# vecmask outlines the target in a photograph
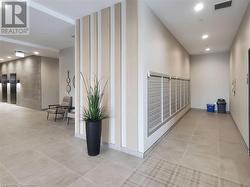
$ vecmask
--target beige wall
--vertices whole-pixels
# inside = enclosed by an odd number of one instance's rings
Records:
[[[142,89],[139,88],[139,90],[143,90],[143,99],[141,102],[141,108],[143,112],[141,116],[141,122],[144,128],[144,141],[142,146],[141,144],[141,150],[145,151],[163,135],[185,112],[189,107],[185,110],[177,115],[170,121],[159,129],[149,137],[147,135],[147,73],[150,72],[162,73],[171,76],[172,76],[190,79],[190,58],[188,53],[178,41],[174,37],[160,20],[153,12],[145,3],[141,2],[139,7],[140,13],[139,17],[140,23],[140,30],[139,34],[140,40],[139,47],[140,61],[141,79],[140,85]],[[140,129],[142,131],[142,125]]]
[[[232,116],[240,131],[246,143],[249,148],[249,115],[248,117],[249,110],[248,101],[249,103],[248,96],[248,86],[247,82],[248,68],[249,67],[248,62],[248,51],[250,47],[250,7],[248,7],[247,11],[232,46],[230,54],[230,78],[231,86],[230,91],[231,89],[230,96],[230,109]],[[235,88],[235,95],[232,93]]]
[[[58,63],[58,59],[53,59],[45,57],[35,56],[31,56],[8,62],[2,63],[0,67],[0,74],[8,74],[8,79],[10,73],[16,73],[18,81],[19,79],[21,83],[17,85],[17,105],[34,109],[39,110],[47,108],[49,104],[53,104],[58,103],[59,93],[58,68],[59,68]],[[1,91],[0,95],[2,95]]]
[[[21,83],[17,90],[17,105],[34,109],[40,110],[41,108],[41,57],[35,56],[31,56],[25,58],[8,62],[2,64],[1,67],[1,74],[8,74],[8,79],[10,73],[16,73],[17,77],[21,82]]]
[[[41,57],[41,99],[42,97],[41,105],[42,109],[47,109],[49,104],[58,104],[59,102],[59,60],[57,59],[46,57]]]
[[[230,90],[229,88],[230,84],[229,65],[229,52],[222,52],[218,53],[199,55],[191,56],[191,108],[206,109],[206,104],[212,104],[216,103],[217,99],[222,98],[226,99],[227,105],[227,111],[229,111],[229,94]]]
[[[141,33],[140,31],[141,37],[141,54],[144,67],[144,75],[148,70],[167,74],[171,76],[175,76],[185,78],[190,78],[190,61],[189,54],[170,32],[160,20],[146,4],[141,3]]]

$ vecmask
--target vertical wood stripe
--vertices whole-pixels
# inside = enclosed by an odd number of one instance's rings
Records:
[[[89,82],[91,80],[91,76],[90,74],[91,70],[90,59],[91,61],[91,56],[90,52],[91,48],[90,41],[90,16],[87,16],[83,18],[83,34],[82,45],[83,43],[82,50],[83,58],[82,65],[83,65],[81,70],[83,73],[84,78]]]
[[[103,101],[103,105],[106,113],[110,115],[110,95],[111,91],[110,82],[110,8],[106,8],[101,11],[101,16],[102,22],[101,20],[102,38],[102,55],[101,53],[102,61],[101,81],[105,83],[107,80],[108,82],[108,83],[104,93]],[[108,119],[103,120],[103,130],[102,128],[103,141],[108,142],[110,142],[110,136],[111,138],[110,131],[110,118],[106,118]]]
[[[91,58],[90,65],[91,73],[90,71],[91,82],[93,86],[93,84],[95,79],[97,78],[98,74],[98,15],[99,14],[95,13],[91,15],[90,30],[91,28],[90,33],[91,37],[90,44],[91,47],[90,48]]]
[[[116,100],[115,93],[115,87],[116,89],[115,80],[115,70],[116,66],[115,61],[115,23],[115,8],[113,5],[110,9],[110,112],[111,116],[110,121],[110,126],[109,130],[110,138],[110,143],[114,144],[115,142],[115,135],[116,137],[115,130],[115,98]]]
[[[81,106],[80,110],[81,116],[80,116],[82,119],[83,108],[87,106],[87,95],[86,90],[83,78],[88,83],[86,84],[90,84],[90,70],[91,72],[90,61],[91,57],[90,50],[90,16],[85,16],[84,18],[83,16],[81,23],[82,23],[81,28],[81,35],[82,33],[81,42],[81,55],[82,53],[81,60],[81,64],[80,71],[82,74],[80,78],[81,100]],[[82,121],[80,129],[81,130],[80,133],[84,136],[86,135],[85,130],[85,122]]]
[[[128,148],[132,150],[138,150],[138,94],[138,26],[138,5],[138,1],[131,0],[127,0],[127,7],[126,9],[127,13],[126,18],[127,16],[126,37],[127,44],[126,55],[126,88],[130,88],[126,90],[126,104],[127,102],[126,111],[126,128],[127,134],[126,143]]]
[[[115,142],[116,144],[121,146],[121,135],[122,137],[121,128],[121,3],[115,5],[115,84],[115,108],[114,112],[115,122]]]
[[[98,80],[102,79],[101,78],[102,64],[102,26],[101,28],[102,23],[102,19],[101,14],[102,16],[101,12],[98,12],[98,16],[97,14],[98,18],[97,17],[98,21],[98,24],[97,22],[98,26]]]

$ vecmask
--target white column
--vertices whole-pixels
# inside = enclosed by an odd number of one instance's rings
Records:
[[[80,135],[80,20],[76,20],[75,29],[75,136],[79,137]]]
[[[122,1],[122,38],[122,50],[121,48],[122,54],[122,90],[122,94],[121,92],[122,98],[122,110],[121,108],[122,114],[122,147],[126,147],[126,126],[126,89],[126,28],[127,30],[126,25],[126,1]]]

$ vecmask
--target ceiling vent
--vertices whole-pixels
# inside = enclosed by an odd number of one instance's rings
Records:
[[[232,0],[228,0],[220,3],[215,4],[215,10],[217,10],[230,7],[232,6]]]

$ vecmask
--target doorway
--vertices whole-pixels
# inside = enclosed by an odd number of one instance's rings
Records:
[[[16,77],[16,73],[12,73],[11,75],[10,73],[10,100],[11,104],[16,104],[17,98],[16,100],[17,94],[16,84],[17,82]]]
[[[7,85],[8,81],[7,74],[3,74],[2,77],[2,102],[7,102],[8,98],[7,93]]]

